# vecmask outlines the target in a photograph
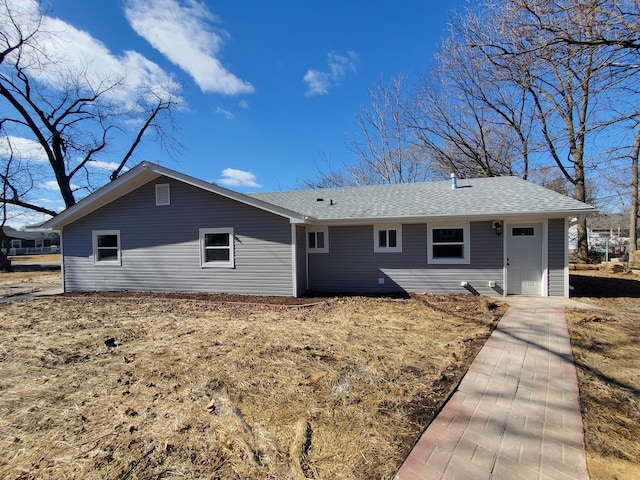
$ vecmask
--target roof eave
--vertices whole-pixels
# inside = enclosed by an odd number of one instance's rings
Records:
[[[578,210],[537,211],[527,212],[501,212],[477,214],[449,214],[427,215],[395,217],[368,217],[324,218],[310,219],[305,223],[309,224],[326,225],[360,225],[383,224],[395,224],[400,223],[404,224],[434,222],[455,221],[480,221],[503,220],[542,218],[556,218],[560,217],[565,218],[580,216],[596,212],[596,209],[582,209]]]

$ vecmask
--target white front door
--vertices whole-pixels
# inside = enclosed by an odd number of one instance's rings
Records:
[[[531,224],[508,225],[506,229],[507,240],[507,294],[516,295],[542,295],[542,224],[538,223]]]

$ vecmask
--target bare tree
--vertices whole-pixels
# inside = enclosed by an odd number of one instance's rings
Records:
[[[634,145],[630,155],[631,161],[631,180],[630,184],[631,190],[631,206],[629,230],[629,247],[630,260],[635,261],[635,258],[631,258],[633,252],[637,250],[638,242],[637,236],[639,207],[639,200],[638,196],[639,192],[639,176],[638,174],[639,170],[640,146],[640,128],[638,128],[636,133]]]
[[[348,173],[348,167],[338,170],[333,168],[329,154],[325,153],[321,154],[324,163],[323,167],[315,166],[314,171],[315,177],[306,179],[302,182],[303,188],[313,188],[311,189],[342,187],[356,185]]]
[[[449,36],[436,56],[437,63],[424,74],[417,87],[415,97],[410,103],[411,126],[421,145],[425,147],[435,169],[471,177],[509,174],[527,178],[530,164],[532,118],[530,105],[526,102],[526,90],[521,86],[503,80],[483,57],[468,45],[461,17],[453,16]]]
[[[367,108],[363,107],[354,117],[359,136],[350,139],[350,144],[357,157],[355,163],[348,169],[354,184],[405,183],[423,181],[431,176],[424,158],[424,150],[413,141],[412,133],[405,119],[405,100],[406,78],[401,74],[387,83],[381,76],[378,84],[369,91],[371,103]]]
[[[0,124],[5,143],[10,148],[11,156],[5,147],[0,154],[3,188],[1,201],[4,208],[11,206],[53,216],[57,212],[39,202],[38,198],[30,193],[35,175],[45,175],[49,179],[54,178],[65,207],[75,205],[78,188],[93,190],[96,165],[110,163],[113,181],[125,168],[145,135],[153,134],[167,146],[172,147],[172,138],[165,130],[167,116],[180,102],[177,85],[173,83],[159,84],[150,78],[136,83],[134,93],[126,75],[98,75],[89,62],[81,66],[68,61],[55,47],[65,43],[56,33],[45,28],[43,12],[29,8],[31,2],[16,3],[9,0],[0,0],[0,16],[3,20],[0,35]],[[21,153],[15,144],[25,141],[37,146],[42,161],[24,157],[19,163],[15,160]],[[108,147],[113,147],[115,139],[129,145],[121,155],[110,149],[106,158]]]
[[[620,104],[617,98],[620,79],[611,68],[620,62],[622,56],[617,48],[601,48],[591,45],[591,39],[605,38],[607,34],[601,29],[610,26],[600,21],[601,10],[597,7],[607,0],[507,0],[498,4],[488,2],[480,13],[471,13],[462,20],[459,30],[464,31],[467,45],[481,54],[502,79],[526,90],[531,107],[535,114],[536,136],[544,146],[545,151],[572,186],[576,200],[587,201],[586,187],[587,171],[598,167],[598,155],[588,149],[596,143],[597,135],[617,121],[614,106]],[[578,258],[585,261],[589,252],[585,220],[578,224]],[[565,41],[566,37],[576,40],[571,42]]]

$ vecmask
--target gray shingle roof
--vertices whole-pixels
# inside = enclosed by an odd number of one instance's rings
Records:
[[[550,190],[515,177],[494,177],[474,179],[458,179],[458,188],[452,190],[450,181],[320,189],[251,194],[250,196],[322,221],[354,220],[359,219],[390,219],[472,217],[507,217],[557,214],[565,216],[596,211],[591,206]]]

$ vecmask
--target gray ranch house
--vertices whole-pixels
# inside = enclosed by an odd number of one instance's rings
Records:
[[[145,161],[44,224],[44,228],[60,232],[64,292],[105,290],[205,292],[297,296],[312,292],[379,293],[399,292],[470,293],[492,295],[568,296],[568,229],[570,220],[595,211],[591,206],[515,177],[501,177],[421,183],[304,190],[245,195]]]

